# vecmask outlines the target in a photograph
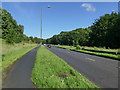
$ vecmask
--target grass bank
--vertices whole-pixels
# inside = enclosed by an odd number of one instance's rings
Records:
[[[106,49],[105,47],[101,48],[103,47],[91,47],[85,46],[81,46],[81,48],[90,50],[94,50],[107,51],[118,52],[118,49],[109,49],[111,48]]]
[[[14,44],[15,45],[11,44],[7,44],[3,39],[2,42],[2,69],[0,71],[4,72],[3,73],[2,77],[3,75],[3,80],[5,78],[8,71],[8,69],[17,59],[21,57],[28,52],[39,45],[35,44],[30,44],[26,43]]]
[[[89,81],[79,73],[71,67],[64,61],[53,53],[47,49],[43,46],[41,47],[43,48],[39,48],[37,52],[36,58],[33,70],[32,71],[32,78],[31,78],[34,84],[37,88],[98,88],[98,87]]]
[[[52,45],[56,47],[64,48],[65,49],[73,50],[78,52],[83,52],[83,53],[93,54],[93,55],[103,56],[103,57],[109,57],[109,58],[113,58],[113,59],[120,59],[120,55],[108,54],[108,53],[99,53],[99,52],[86,51],[86,50],[82,50],[82,49],[76,49],[76,47],[73,47],[73,46]],[[105,49],[104,51],[109,51]],[[113,50],[114,51],[118,50],[118,49]],[[84,48],[84,49],[87,49],[87,48]],[[98,49],[97,49],[98,50]],[[100,49],[99,50],[100,50]],[[112,51],[112,50],[111,50]]]

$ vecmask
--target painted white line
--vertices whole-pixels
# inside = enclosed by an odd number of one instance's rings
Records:
[[[95,60],[90,58],[86,58],[86,59],[91,61],[95,61]]]

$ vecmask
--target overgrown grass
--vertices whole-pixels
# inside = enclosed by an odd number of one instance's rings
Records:
[[[107,51],[118,52],[118,49],[109,49],[111,48],[106,49],[105,47],[101,48],[103,47],[92,47],[84,46],[80,46],[81,48],[90,50],[94,50]],[[66,48],[76,48],[73,46],[61,45],[52,45],[55,46],[60,46],[61,47],[62,46]]]
[[[37,44],[26,44],[28,43],[24,44],[23,43],[17,44],[12,45],[14,44],[7,44],[3,39],[2,41],[2,69],[0,69],[1,72],[2,70],[3,74],[3,80],[6,76],[6,74],[5,70],[11,65],[19,58],[21,57],[29,51],[34,48],[38,46]]]
[[[107,57],[116,59],[120,59],[120,55],[109,54],[107,53],[102,53],[89,51],[84,50],[80,49],[77,50],[76,47],[71,46],[67,46],[57,45],[52,45],[54,46],[62,48],[76,51],[80,52],[87,53],[95,55]],[[117,49],[116,48],[116,50],[117,50]]]
[[[110,49],[109,47],[107,50],[104,46],[103,48],[101,47],[97,48],[99,47],[91,47],[85,46],[81,46],[81,48],[92,50],[97,50],[104,51],[108,51],[117,52],[119,50],[117,49]]]
[[[2,56],[8,55],[7,54],[21,49],[27,47],[29,47],[37,45],[38,44],[25,43],[11,44],[6,43],[6,42],[3,38],[2,41]]]
[[[89,81],[79,73],[76,71],[71,67],[64,61],[53,53],[45,48],[43,45],[41,49],[40,47],[37,52],[36,58],[33,70],[32,71],[32,78],[31,78],[34,84],[37,88],[98,88],[98,87]]]

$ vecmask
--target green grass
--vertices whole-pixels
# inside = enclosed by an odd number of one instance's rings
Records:
[[[21,49],[25,47],[34,46],[38,44],[25,43],[11,44],[6,43],[6,42],[3,38],[2,41],[2,56],[8,55],[7,54]]]
[[[111,48],[107,49],[104,47],[105,48],[99,47],[92,47],[84,46],[80,46],[81,48],[90,50],[94,50],[107,51],[117,52],[119,49],[109,49]],[[62,45],[54,45],[52,46],[56,46],[68,48],[76,48],[74,46]]]
[[[120,59],[120,55],[117,55],[105,53],[94,52],[90,51],[82,50],[81,49],[77,50],[76,47],[71,46],[67,46],[57,45],[52,45],[54,46],[62,48],[76,51],[90,54],[101,56],[112,58],[116,59]]]
[[[85,49],[94,50],[107,51],[117,52],[119,50],[117,49],[109,49],[111,48],[106,49],[105,47],[101,48],[103,47],[91,47],[85,46],[81,46],[81,48]]]
[[[32,49],[36,47],[37,46],[31,46],[27,47],[24,47],[20,49],[13,52],[11,52],[4,56],[2,56],[2,69],[5,70],[8,66],[12,64],[19,58],[25,54]]]
[[[37,52],[36,58],[33,70],[32,71],[32,78],[31,78],[34,84],[37,88],[98,88],[98,87],[89,81],[79,73],[71,67],[64,61],[53,53],[47,49],[43,46],[41,47],[43,48],[39,48]]]
[[[6,40],[2,40],[2,68],[0,68],[0,71],[4,72],[3,73],[3,80],[5,78],[7,73],[6,72],[5,70],[10,66],[18,59],[28,52],[39,45],[36,44],[29,44],[25,43],[27,44],[19,43],[21,44],[17,44],[11,45],[13,44],[8,44],[4,41]]]

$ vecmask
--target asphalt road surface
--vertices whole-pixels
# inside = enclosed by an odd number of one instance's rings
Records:
[[[60,48],[54,47],[50,47],[52,48],[47,48],[51,51],[64,60],[71,66],[79,72],[84,76],[90,80],[90,81],[94,83],[98,86],[102,88],[118,88],[118,62],[119,61],[110,59],[97,56],[86,54],[78,52],[73,51]]]
[[[40,47],[37,47],[33,49],[26,54],[18,60],[16,62],[13,66],[6,79],[5,80],[2,88],[35,88],[31,80],[30,81],[32,69],[33,68],[36,55],[37,49]]]

